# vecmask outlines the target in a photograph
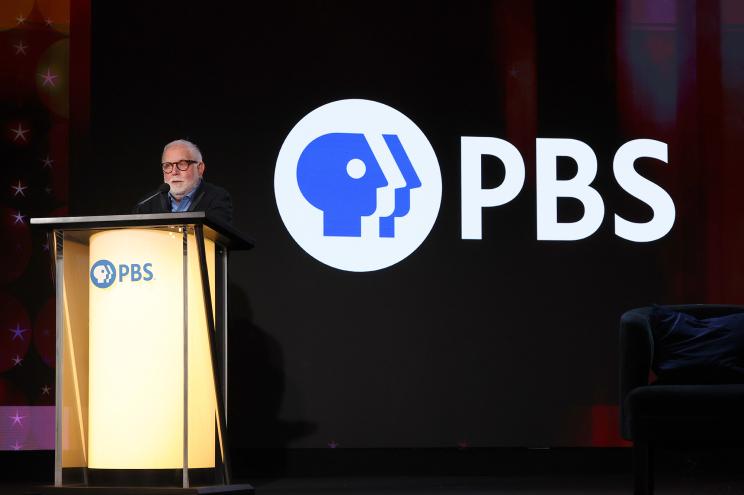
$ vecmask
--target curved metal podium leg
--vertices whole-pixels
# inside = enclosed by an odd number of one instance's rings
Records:
[[[190,486],[188,460],[189,462],[188,439],[189,435],[188,426],[188,413],[189,409],[188,396],[188,334],[189,336],[188,327],[188,225],[182,225],[182,234],[183,258],[182,262],[183,278],[183,380],[183,434],[182,487],[187,488]]]
[[[205,247],[204,243],[203,226],[197,223],[194,228],[200,268],[204,302],[206,312],[210,354],[217,402],[218,437],[220,441],[222,477],[225,484],[231,484],[228,443],[225,416],[226,412],[225,407],[219,361],[216,355],[217,350],[215,324],[209,281]]]

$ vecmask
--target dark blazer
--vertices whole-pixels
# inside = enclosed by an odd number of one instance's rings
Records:
[[[227,224],[232,224],[233,211],[231,198],[228,192],[224,189],[220,187],[206,182],[202,180],[195,193],[188,211],[204,211],[210,217]],[[171,213],[170,200],[167,193],[160,193],[142,204],[137,204],[132,212],[136,214],[167,213]]]

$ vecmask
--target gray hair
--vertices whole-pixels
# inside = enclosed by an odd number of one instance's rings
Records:
[[[202,161],[202,156],[200,151],[197,145],[187,140],[182,139],[178,139],[171,142],[165,145],[163,149],[163,154],[170,148],[175,146],[179,146],[188,148],[195,159],[200,162]]]

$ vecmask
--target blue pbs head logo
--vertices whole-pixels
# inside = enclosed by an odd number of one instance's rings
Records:
[[[282,146],[275,171],[275,191],[278,209],[287,229],[302,248],[319,261],[339,269],[354,271],[371,271],[391,266],[411,254],[426,238],[437,218],[441,197],[441,177],[435,153],[425,136],[409,118],[391,107],[369,100],[341,100],[321,107],[310,113],[293,128]]]
[[[331,133],[316,138],[303,151],[298,161],[297,174],[298,185],[305,199],[314,206],[323,211],[323,236],[361,237],[361,218],[373,215],[377,209],[377,190],[390,185],[365,135],[357,133]],[[403,184],[395,189],[395,209],[388,215],[379,217],[379,236],[384,237],[395,237],[395,219],[406,216],[410,210],[410,191],[421,186],[421,182],[406,153],[398,136],[394,134],[386,134],[382,137],[402,176]]]
[[[116,281],[116,268],[110,261],[103,259],[93,264],[90,270],[90,278],[92,283],[97,287],[103,289],[110,287]]]

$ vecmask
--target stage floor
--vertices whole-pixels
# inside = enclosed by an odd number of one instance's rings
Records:
[[[608,495],[632,493],[632,475],[597,475],[575,476],[545,475],[543,476],[517,477],[458,476],[442,477],[343,477],[295,478],[236,480],[247,481],[254,485],[257,494],[284,495],[362,494],[367,495],[441,494],[455,494],[474,495],[478,494],[551,495],[582,495],[593,494]],[[708,494],[725,495],[744,494],[744,469],[740,476],[704,475],[694,476],[665,473],[657,477],[656,495],[701,495]],[[27,495],[35,492],[39,484],[0,484],[0,495]]]
[[[249,455],[238,452],[233,458],[233,482],[253,484],[257,494],[280,495],[302,495],[345,494],[382,495],[414,494],[471,495],[481,494],[592,495],[629,494],[633,493],[632,458],[630,449],[567,448],[546,450],[510,449],[475,449],[468,451],[393,450],[357,450],[353,449],[292,451],[257,450]],[[659,450],[655,457],[656,495],[744,495],[744,447],[733,449],[711,449]],[[53,471],[53,452],[30,452],[18,453],[0,452],[0,495],[25,495],[37,492],[39,487],[50,484]]]

